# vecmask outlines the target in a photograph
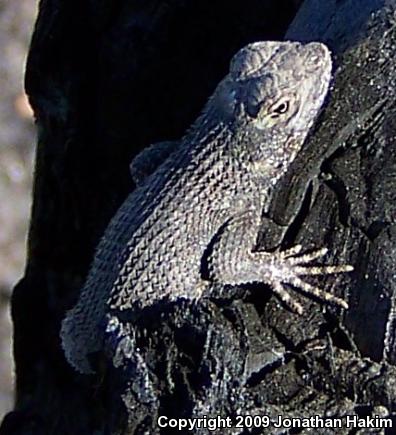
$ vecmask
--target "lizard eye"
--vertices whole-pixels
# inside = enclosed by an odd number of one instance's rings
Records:
[[[290,104],[288,100],[281,100],[283,101],[277,103],[270,108],[269,110],[269,114],[271,118],[277,118],[284,114],[286,114],[289,110]]]
[[[255,124],[258,129],[262,129],[275,126],[281,123],[285,123],[295,112],[298,107],[297,102],[293,94],[288,94],[280,98],[274,103],[270,105],[264,102],[264,103],[259,111]]]

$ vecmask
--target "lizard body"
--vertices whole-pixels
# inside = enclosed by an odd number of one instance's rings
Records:
[[[300,149],[324,101],[331,78],[331,55],[322,43],[260,42],[248,45],[237,53],[231,62],[229,73],[218,86],[202,114],[179,143],[173,145],[169,156],[164,146],[159,152],[161,164],[142,180],[136,190],[130,194],[111,221],[98,246],[88,277],[75,307],[68,312],[61,329],[62,344],[68,361],[80,372],[92,373],[86,355],[101,349],[105,332],[102,323],[107,318],[109,331],[120,313],[136,305],[143,308],[165,298],[172,300],[179,298],[198,299],[204,287],[202,277],[202,262],[206,263],[210,282],[235,285],[257,282],[267,283],[282,300],[296,311],[301,312],[302,308],[290,295],[284,284],[295,286],[304,292],[346,307],[344,301],[303,281],[300,276],[351,271],[351,266],[305,267],[306,263],[324,254],[324,249],[300,256],[301,245],[279,253],[256,252],[255,247],[262,210],[267,205],[269,192],[286,171]]]

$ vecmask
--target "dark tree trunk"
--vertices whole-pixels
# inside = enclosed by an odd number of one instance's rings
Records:
[[[133,186],[127,169],[132,156],[149,143],[179,138],[196,117],[219,80],[226,74],[231,56],[250,41],[283,38],[299,2],[281,1],[102,1],[42,0],[27,64],[26,87],[37,118],[38,136],[35,184],[26,274],[13,293],[14,348],[16,367],[16,409],[4,419],[0,434],[111,434],[158,433],[157,417],[187,417],[251,415],[297,417],[395,414],[396,351],[395,341],[396,239],[396,146],[395,101],[396,7],[385,1],[305,1],[285,38],[324,41],[333,50],[335,62],[334,90],[313,134],[287,177],[278,185],[269,210],[265,212],[259,244],[262,248],[288,247],[301,241],[305,248],[330,247],[329,263],[350,263],[356,268],[352,274],[321,279],[321,286],[348,300],[351,308],[347,312],[304,298],[305,313],[299,317],[282,307],[267,288],[233,289],[213,288],[212,297],[194,305],[181,301],[149,308],[136,325],[137,340],[150,372],[148,382],[142,368],[136,365],[128,372],[104,366],[101,377],[77,375],[67,364],[60,347],[59,328],[65,313],[76,301],[96,245],[108,221]],[[282,433],[272,425],[265,433]],[[351,433],[345,425],[335,433]],[[197,429],[191,433],[209,433],[208,429]]]

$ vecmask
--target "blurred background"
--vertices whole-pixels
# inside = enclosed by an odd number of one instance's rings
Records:
[[[11,350],[12,346],[11,340],[12,330],[9,309],[9,305],[12,288],[23,274],[27,233],[30,210],[35,137],[35,132],[31,110],[23,90],[24,68],[31,35],[37,10],[37,0],[0,0],[0,420],[13,406],[13,367]]]

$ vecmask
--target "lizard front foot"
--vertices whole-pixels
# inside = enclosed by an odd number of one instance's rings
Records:
[[[301,254],[302,246],[297,245],[287,250],[273,254],[263,253],[254,253],[253,255],[261,256],[266,266],[265,271],[265,279],[270,285],[275,293],[286,305],[299,314],[303,313],[303,307],[291,296],[290,291],[285,287],[288,285],[293,287],[308,295],[312,295],[323,301],[333,303],[347,309],[349,304],[343,299],[338,297],[304,281],[301,277],[306,276],[324,275],[348,272],[352,271],[353,267],[349,265],[344,265],[330,266],[326,265],[322,266],[308,266],[311,261],[323,256],[328,252],[327,248],[319,249],[309,253]],[[269,256],[271,256],[268,262]]]

